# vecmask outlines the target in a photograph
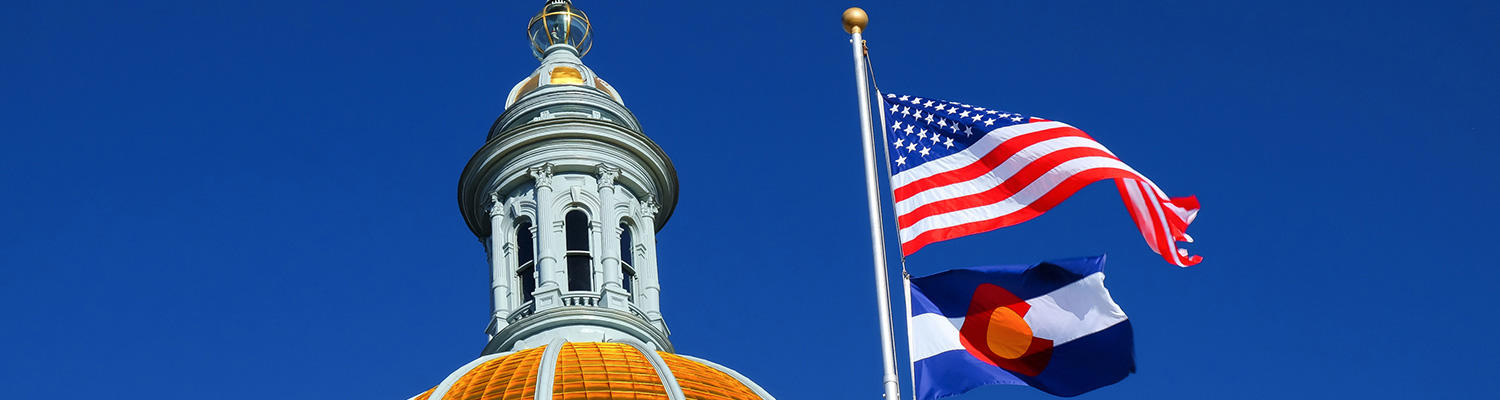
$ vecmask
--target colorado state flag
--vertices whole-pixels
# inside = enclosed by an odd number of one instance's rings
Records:
[[[1103,256],[1012,266],[994,266],[957,269],[909,280],[911,317],[907,323],[917,400],[930,400],[960,394],[986,384],[1027,385],[1058,396],[1074,396],[1120,381],[1134,371],[1132,329],[1126,315],[1112,299],[1103,284]]]

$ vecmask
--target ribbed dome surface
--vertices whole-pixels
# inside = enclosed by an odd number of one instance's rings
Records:
[[[673,373],[684,393],[689,399],[715,400],[760,399],[749,388],[724,372],[677,355],[662,352],[658,352]]]
[[[552,399],[570,400],[617,399],[640,400],[670,400],[669,385],[662,382],[661,375],[670,376],[686,400],[763,400],[749,386],[724,371],[679,355],[662,352],[654,354],[668,371],[658,371],[650,358],[631,344],[584,342],[563,344],[556,354],[551,394]],[[534,399],[537,392],[538,376],[547,346],[520,351],[485,361],[462,373],[442,395],[441,400],[505,400]],[[442,385],[417,396],[412,400],[427,400],[437,391],[443,392]]]
[[[632,346],[616,343],[567,343],[559,354],[553,391],[555,399],[571,400],[580,399],[618,399],[667,400],[666,392],[657,372],[646,358]]]

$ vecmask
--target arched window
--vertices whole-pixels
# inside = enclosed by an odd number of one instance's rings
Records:
[[[535,247],[534,236],[531,223],[527,221],[519,224],[516,229],[516,240],[518,252],[517,276],[520,283],[520,288],[523,298],[523,302],[532,302],[536,285],[535,260]]]
[[[565,217],[566,241],[566,257],[569,291],[590,291],[594,288],[591,281],[592,275],[592,257],[590,253],[589,226],[589,217],[581,210],[574,210],[567,213]]]
[[[633,288],[636,275],[633,265],[633,244],[632,231],[629,224],[622,222],[620,226],[621,233],[620,236],[620,249],[622,280],[622,288],[629,293],[633,293]]]

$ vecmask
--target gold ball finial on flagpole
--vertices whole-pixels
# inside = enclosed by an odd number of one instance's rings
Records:
[[[863,32],[868,24],[868,16],[864,10],[858,7],[851,7],[844,12],[842,18],[844,30],[851,34]]]

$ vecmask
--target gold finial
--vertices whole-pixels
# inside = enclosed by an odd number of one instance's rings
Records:
[[[864,10],[858,7],[851,7],[844,12],[842,18],[844,30],[851,34],[863,32],[868,24],[868,16]]]

